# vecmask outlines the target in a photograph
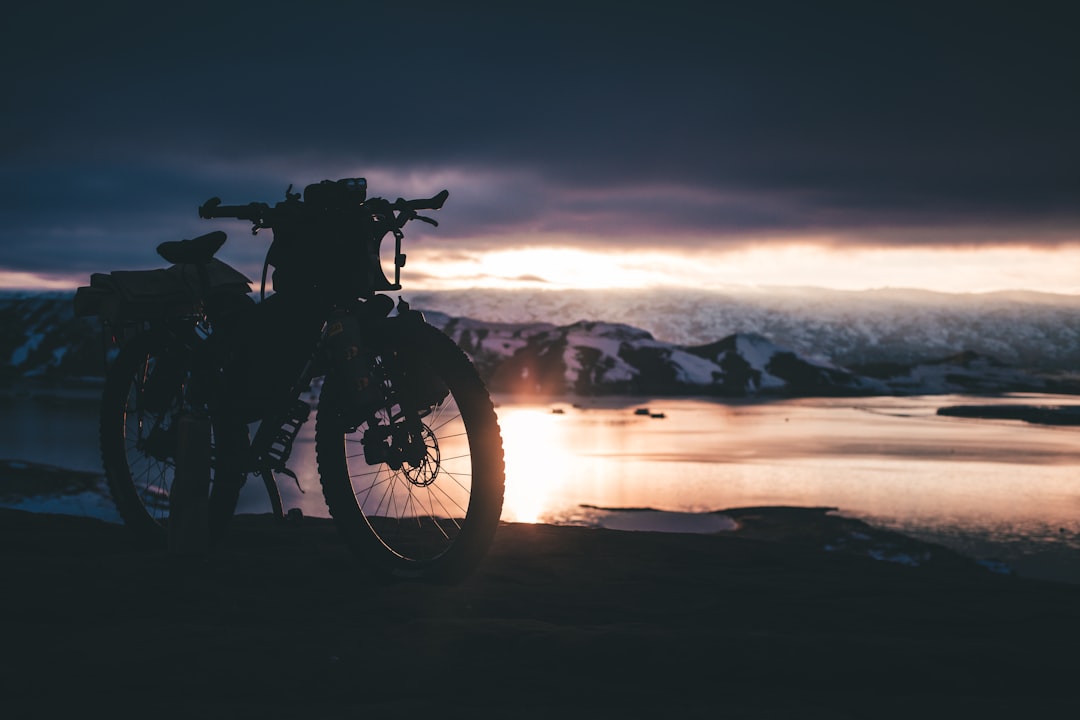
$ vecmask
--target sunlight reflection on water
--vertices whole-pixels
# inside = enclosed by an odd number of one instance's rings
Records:
[[[599,401],[586,406],[504,404],[498,409],[506,440],[508,483],[505,519],[559,521],[579,505],[644,507],[689,512],[762,504],[830,505],[855,513],[976,521],[983,518],[1073,521],[1080,503],[1077,469],[1080,464],[1080,431],[1076,428],[1036,426],[1013,421],[969,420],[936,416],[936,409],[961,398],[816,399],[734,404],[672,398],[652,403],[651,409],[664,411],[664,419],[635,414],[635,409],[646,404]],[[1071,397],[1057,402],[1080,402]]]
[[[938,396],[720,402],[698,399],[656,399],[605,398],[528,404],[499,397],[497,411],[504,436],[507,474],[504,520],[599,526],[626,521],[596,508],[646,508],[687,515],[664,518],[664,529],[715,531],[699,514],[729,508],[762,505],[827,506],[876,524],[981,555],[1011,554],[1013,560],[1036,551],[1059,553],[1080,581],[1080,428],[937,416],[937,408],[947,405],[1021,403],[1041,405],[1080,405],[1080,397],[1015,396],[1002,399]],[[0,457],[99,471],[96,400],[58,404],[8,399],[0,409]],[[303,493],[286,477],[279,478],[286,508],[299,507],[305,515],[328,517],[316,470],[312,421],[298,436],[290,466],[298,473]],[[249,482],[241,498],[241,512],[266,512],[270,507],[259,483]]]
[[[681,513],[703,513],[728,508],[764,505],[827,506],[885,527],[987,556],[1007,554],[1013,562],[1036,546],[1077,559],[1076,580],[1080,573],[1080,428],[1040,426],[1016,421],[973,420],[937,416],[939,406],[991,402],[1080,405],[1080,397],[1016,397],[979,400],[968,397],[863,398],[721,403],[697,399],[666,399],[647,402],[613,399],[532,405],[508,402],[498,409],[506,436],[507,492],[504,520],[604,526],[590,506],[606,508],[650,508]],[[634,410],[646,406],[665,415],[661,420]]]

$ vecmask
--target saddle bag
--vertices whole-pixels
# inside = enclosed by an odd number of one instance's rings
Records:
[[[74,300],[75,315],[82,317],[99,317],[104,321],[116,324],[144,321],[192,314],[204,299],[202,290],[203,284],[198,265],[184,264],[162,269],[138,271],[118,271],[91,274],[90,285],[78,288]],[[243,274],[214,258],[206,266],[205,276],[210,296],[221,294],[246,294],[250,292],[250,282]]]

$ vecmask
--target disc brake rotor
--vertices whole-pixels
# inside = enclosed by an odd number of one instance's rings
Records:
[[[426,487],[434,483],[439,474],[440,466],[440,453],[437,439],[429,427],[424,423],[420,432],[412,436],[404,450],[404,458],[405,462],[402,468],[402,472],[411,484],[418,487]]]

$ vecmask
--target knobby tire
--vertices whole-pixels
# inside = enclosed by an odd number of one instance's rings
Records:
[[[438,329],[421,322],[401,322],[375,345],[379,361],[387,370],[382,380],[390,400],[358,428],[347,427],[336,410],[339,382],[332,374],[324,383],[316,423],[316,447],[321,483],[331,515],[350,548],[381,577],[453,582],[467,576],[486,554],[500,519],[504,492],[504,463],[501,436],[492,401],[474,366],[456,344]],[[426,409],[421,432],[414,434],[425,448],[423,460],[413,456],[412,462],[377,461],[369,466],[364,441],[372,445],[377,428],[400,422],[413,403],[406,399],[412,387],[397,370],[403,366],[410,368],[408,378],[437,377],[449,394],[434,407],[426,401],[415,403]],[[384,450],[394,442],[386,440],[380,447]]]
[[[175,442],[169,435],[175,432],[175,423],[182,406],[183,383],[190,377],[190,368],[180,368],[177,383],[169,383],[167,399],[156,403],[160,409],[148,410],[145,406],[144,388],[160,365],[161,358],[178,352],[175,346],[171,349],[163,333],[147,333],[133,339],[122,348],[107,371],[100,412],[99,427],[101,452],[109,491],[121,518],[140,544],[165,548],[167,541],[169,504],[175,472]],[[226,487],[211,482],[208,503],[209,532],[212,540],[219,541],[235,510],[239,489],[238,482]],[[266,470],[262,478],[267,488],[274,513],[281,516],[281,499],[272,475]]]

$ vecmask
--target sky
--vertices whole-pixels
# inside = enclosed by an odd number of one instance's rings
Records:
[[[81,3],[41,1],[6,10],[0,33],[0,287],[75,287],[93,272],[160,266],[155,244],[223,228],[231,239],[218,256],[256,277],[269,239],[238,221],[199,221],[195,208],[212,195],[229,204],[283,200],[286,187],[345,177],[367,177],[370,195],[424,197],[450,190],[438,229],[420,226],[407,233],[406,288],[792,285],[840,288],[913,287],[959,292],[1021,289],[1080,294],[1080,54],[1066,3],[628,2],[353,2]]]

